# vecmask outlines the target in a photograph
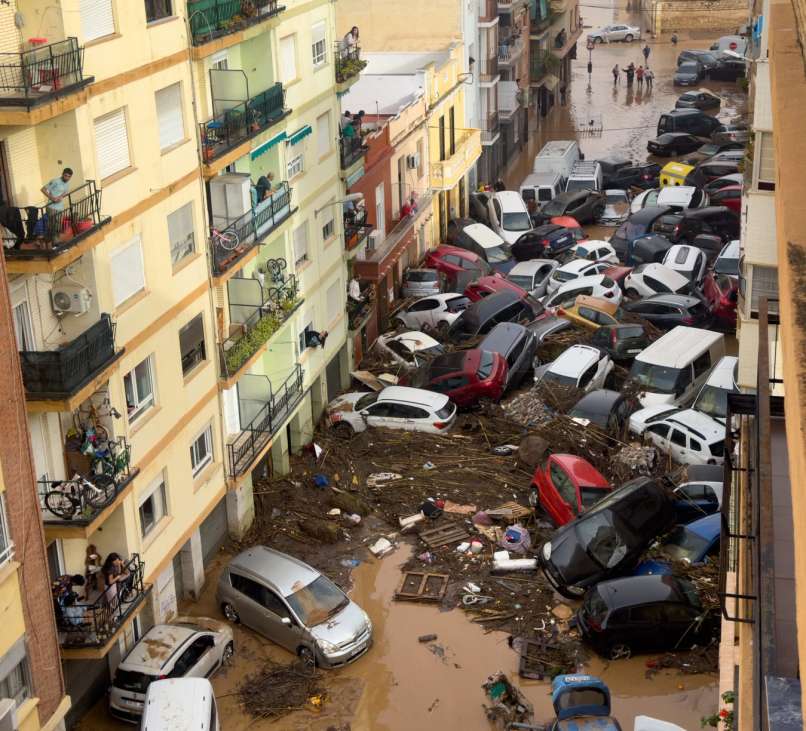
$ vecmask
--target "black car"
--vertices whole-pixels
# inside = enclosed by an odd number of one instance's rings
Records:
[[[676,214],[661,216],[653,225],[653,232],[661,235],[675,243],[686,242],[694,244],[695,238],[703,234],[718,237],[725,243],[739,238],[740,228],[740,219],[733,211],[724,206],[708,206],[700,209],[686,209]]]
[[[685,61],[678,66],[673,78],[673,84],[680,86],[693,86],[698,84],[705,74],[705,69],[699,61],[693,60],[691,61]]]
[[[448,338],[453,342],[460,343],[478,335],[485,335],[491,331],[496,324],[503,322],[516,322],[525,325],[533,321],[544,312],[541,304],[530,298],[523,299],[515,292],[511,290],[504,290],[490,295],[467,306],[449,328]]]
[[[649,339],[642,324],[622,324],[601,326],[594,333],[589,343],[607,353],[613,361],[625,363],[633,360],[638,353],[649,345]]]
[[[702,91],[693,91],[682,94],[676,101],[675,108],[691,108],[703,110],[706,109],[718,108],[722,105],[720,97],[710,92]]]
[[[624,303],[622,307],[624,311],[634,314],[648,321],[657,327],[666,330],[671,329],[679,325],[686,325],[692,327],[706,328],[711,322],[711,313],[701,298],[692,296],[675,294],[657,294],[634,302]]]
[[[678,56],[677,63],[678,67],[686,62],[696,61],[707,71],[715,66],[719,63],[720,55],[709,50],[682,50]]]
[[[643,552],[655,538],[669,530],[674,523],[674,510],[670,495],[671,485],[667,480],[642,477],[625,483],[580,516],[556,531],[541,548],[538,555],[539,564],[550,584],[566,597],[579,598],[590,587],[606,579],[627,572],[636,565]]]
[[[719,60],[717,64],[706,71],[707,78],[711,80],[728,81],[734,82],[746,76],[746,62],[742,59],[726,57]]]
[[[730,160],[716,160],[714,161],[709,159],[701,163],[686,177],[685,184],[700,187],[704,187],[710,182],[716,179],[729,175],[737,174],[742,172],[739,162]]]
[[[676,109],[660,115],[657,126],[657,135],[673,132],[684,132],[695,135],[710,138],[711,134],[723,125],[716,118],[698,109]]]
[[[647,149],[650,154],[661,157],[671,157],[692,152],[702,146],[703,143],[701,139],[685,132],[672,132],[663,134],[654,139],[647,142]]]
[[[570,216],[576,219],[580,224],[591,223],[600,216],[605,207],[605,198],[600,192],[588,190],[581,190],[561,193],[540,208],[540,216],[545,220],[560,216]]]
[[[663,236],[652,233],[634,240],[629,246],[625,259],[625,265],[635,267],[643,264],[654,263],[662,263],[668,250],[673,246],[672,242]]]
[[[527,261],[539,258],[552,257],[568,250],[576,244],[576,240],[572,231],[565,227],[553,224],[546,224],[537,227],[527,234],[522,235],[510,248],[510,252],[516,261]]]
[[[593,424],[603,430],[617,436],[623,434],[627,427],[629,416],[641,406],[636,399],[629,398],[616,391],[605,389],[597,389],[586,394],[578,401],[568,415],[572,418]]]
[[[603,175],[603,189],[628,189],[631,187],[637,187],[643,189],[654,188],[657,184],[661,168],[661,166],[655,163],[648,163],[640,165],[632,165],[621,168],[609,174]]]
[[[696,645],[708,645],[716,638],[719,627],[719,614],[703,608],[698,592],[688,580],[669,575],[646,575],[626,577],[602,582],[589,591],[577,613],[577,626],[583,638],[601,655],[612,660],[629,658],[632,654],[690,648]]]
[[[501,355],[507,362],[508,369],[505,388],[514,388],[519,384],[533,366],[533,361],[537,345],[537,340],[532,332],[520,324],[509,322],[501,322],[495,326],[479,345],[479,349],[497,353]]]
[[[620,260],[625,262],[631,244],[637,239],[650,233],[654,222],[662,216],[673,213],[673,209],[669,207],[653,206],[648,206],[629,216],[627,221],[617,228],[609,242],[613,247]]]

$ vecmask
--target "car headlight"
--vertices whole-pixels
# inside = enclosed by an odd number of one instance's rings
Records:
[[[364,614],[367,631],[370,633],[372,632],[373,626],[372,622],[369,616],[365,611]]]
[[[339,648],[336,645],[325,640],[317,640],[317,646],[327,655],[337,653]]]
[[[566,587],[567,591],[571,594],[575,596],[579,596],[580,597],[585,594],[585,589],[582,587],[574,585]]]
[[[542,548],[542,555],[545,561],[550,560],[552,548],[550,542],[546,542]]]

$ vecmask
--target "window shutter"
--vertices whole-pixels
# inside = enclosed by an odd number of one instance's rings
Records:
[[[322,157],[328,153],[331,148],[330,115],[326,112],[317,119],[317,139],[318,153],[319,157]]]
[[[195,248],[195,235],[193,219],[193,204],[190,202],[168,215],[167,220],[173,263],[184,257]]]
[[[339,301],[339,294],[341,287],[341,281],[337,280],[328,288],[326,298],[328,316],[334,318],[340,310]]]
[[[326,40],[326,25],[325,21],[321,21],[314,24],[311,29],[312,43],[313,44]]]
[[[80,0],[80,12],[81,26],[84,43],[113,34],[115,30],[112,6],[112,0]]]
[[[177,83],[156,92],[156,106],[159,129],[160,149],[163,150],[181,141],[184,137],[184,130],[181,97],[181,85]]]
[[[228,389],[224,389],[222,393],[223,399],[224,425],[227,435],[236,434],[240,432],[240,414],[237,384]]]
[[[307,227],[307,223],[304,223],[294,230],[293,236],[294,256],[296,264],[300,264],[307,259],[308,246]]]
[[[778,299],[779,292],[778,281],[778,272],[777,268],[764,266],[752,265],[751,294],[751,312],[757,312],[760,298],[765,297],[773,299]],[[768,302],[768,309],[770,313],[778,313],[778,302]]]
[[[769,183],[774,184],[776,179],[775,174],[775,161],[773,135],[769,132],[761,132],[758,137],[759,145],[758,182]]]
[[[295,35],[290,35],[281,39],[280,44],[280,53],[282,81],[286,83],[292,81],[297,78],[296,65]]]
[[[111,255],[110,264],[114,303],[116,307],[144,288],[145,284],[141,241],[138,235],[130,243]]]
[[[131,163],[130,159],[125,110],[120,109],[94,121],[97,158],[98,162],[98,177],[102,180],[129,167]]]

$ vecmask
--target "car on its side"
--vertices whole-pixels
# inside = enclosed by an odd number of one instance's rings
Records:
[[[495,353],[499,355],[505,360],[507,367],[504,390],[515,387],[519,384],[531,369],[537,345],[537,339],[530,329],[518,323],[503,322],[496,325],[482,341],[479,345],[479,349]]]
[[[673,76],[673,84],[676,86],[695,86],[705,77],[705,70],[702,64],[697,60],[689,60],[679,64]]]
[[[641,32],[640,27],[623,24],[610,24],[596,30],[592,31],[588,35],[588,39],[596,43],[622,41],[628,43],[641,38]]]
[[[572,231],[564,227],[553,224],[543,224],[520,237],[509,249],[516,262],[521,262],[551,256],[555,256],[571,248],[577,242]]]
[[[627,430],[629,415],[639,407],[637,400],[626,396],[617,391],[606,389],[599,389],[588,393],[582,397],[568,413],[569,417],[585,426],[591,424],[614,436],[620,436]]]
[[[699,148],[702,144],[702,139],[686,132],[669,132],[660,135],[654,139],[647,141],[647,149],[650,154],[659,157],[674,157],[692,152]]]
[[[697,61],[706,71],[716,65],[720,57],[720,53],[707,50],[703,50],[687,49],[680,52],[677,58],[677,65],[678,67],[685,62]]]
[[[721,528],[721,517],[717,512],[695,520],[688,524],[675,526],[670,533],[665,536],[654,550],[656,557],[642,561],[635,569],[634,575],[669,575],[673,573],[672,562],[683,562],[689,565],[699,565],[715,559],[719,553]]]
[[[690,280],[680,273],[663,264],[650,263],[636,266],[625,280],[625,293],[632,298],[643,298],[662,293],[688,294],[691,286]]]
[[[724,443],[726,426],[707,415],[693,409],[674,409],[670,411],[668,404],[661,404],[636,411],[630,418],[630,430],[641,435],[659,449],[670,455],[675,462],[689,465],[724,464]]]
[[[601,214],[605,206],[605,201],[601,192],[585,189],[561,193],[540,208],[540,217],[547,219],[558,217],[570,216],[577,220],[580,224],[591,223]]]
[[[668,531],[674,523],[674,510],[671,496],[671,486],[666,479],[639,477],[613,490],[595,505],[574,520],[560,528],[538,550],[538,562],[550,584],[565,597],[580,598],[588,588],[602,581],[632,570],[645,550],[656,537]]]
[[[605,274],[597,274],[584,276],[564,283],[551,295],[544,302],[545,309],[555,309],[561,307],[569,307],[575,303],[578,296],[583,295],[591,297],[610,300],[616,305],[621,303],[623,296],[622,290],[616,282]]]
[[[712,205],[723,206],[731,210],[737,215],[741,214],[743,185],[727,185],[711,194],[710,199]]]
[[[425,327],[440,331],[445,330],[455,321],[471,302],[467,297],[454,293],[444,293],[419,299],[407,308],[395,314],[393,323],[412,329],[419,329]]]
[[[136,643],[116,669],[109,691],[109,711],[116,718],[131,723],[138,723],[143,713],[146,694],[151,683],[162,678],[207,678],[231,661],[234,654],[234,642],[231,628],[219,621],[202,617],[178,617],[172,623],[155,625]]]
[[[705,276],[702,283],[702,293],[710,308],[712,313],[715,327],[731,330],[735,329],[737,321],[737,313],[739,290],[739,281],[736,277],[717,274],[710,270]]]
[[[747,62],[743,59],[722,57],[715,66],[707,70],[706,75],[709,80],[713,80],[735,82],[746,77]]]
[[[452,219],[448,225],[448,239],[449,243],[478,255],[482,259],[495,271],[504,274],[514,265],[507,242],[493,230],[487,226],[469,219]]]
[[[711,312],[699,297],[672,293],[668,294],[657,294],[623,305],[623,309],[646,320],[661,329],[668,330],[680,325],[685,325],[697,328],[707,328],[712,320]]]
[[[609,226],[614,226],[618,225],[628,218],[630,210],[630,198],[626,190],[620,189],[608,189],[604,191],[606,204],[602,213],[599,218],[599,224]]]
[[[402,386],[389,386],[378,392],[350,392],[342,395],[327,405],[328,420],[331,426],[340,436],[347,438],[370,427],[379,427],[441,434],[446,432],[455,421],[457,408],[447,396],[422,389]]]
[[[543,365],[536,369],[534,377],[535,383],[543,383],[550,387],[557,385],[579,389],[587,392],[603,388],[614,366],[608,355],[591,346],[577,344],[566,349],[553,362]]]
[[[577,456],[566,454],[551,454],[544,463],[535,469],[529,491],[529,503],[536,511],[543,510],[557,527],[564,525],[594,505],[612,489],[608,481],[587,461]]]
[[[492,273],[491,267],[478,255],[459,247],[444,244],[426,252],[424,262],[427,267],[436,269],[449,280],[455,280],[457,275],[472,271],[474,276],[484,276]]]
[[[410,268],[405,271],[402,277],[401,286],[401,293],[404,298],[415,297],[422,297],[441,293],[440,272],[434,268]]]
[[[710,91],[705,89],[698,89],[700,90],[682,93],[675,103],[675,108],[693,108],[703,110],[717,108],[721,107],[721,98],[717,95]]]
[[[609,262],[591,261],[587,259],[574,259],[554,270],[549,280],[547,292],[550,296],[565,284],[581,278],[602,273],[612,266]]]
[[[675,210],[667,206],[648,206],[633,214],[614,232],[609,241],[618,255],[620,260],[629,263],[626,259],[630,245],[637,239],[650,233],[656,220],[665,215],[671,214]]]
[[[669,249],[664,258],[663,265],[682,275],[694,285],[700,284],[705,274],[707,261],[705,253],[695,246],[676,244]]]
[[[474,406],[481,400],[499,401],[507,384],[508,367],[506,361],[500,354],[477,348],[446,353],[435,358],[418,373],[412,377],[411,383],[423,388],[446,396],[459,407],[464,408]]]
[[[303,662],[328,668],[342,666],[355,660],[367,652],[372,643],[372,624],[368,615],[326,576],[299,559],[262,545],[255,545],[232,558],[219,577],[216,597],[225,617],[232,623],[242,623],[299,657]]]
[[[373,347],[385,358],[389,358],[397,364],[406,368],[419,368],[427,363],[433,358],[445,352],[444,346],[427,334],[419,331],[408,331],[403,333],[389,333],[378,337]]]
[[[623,323],[621,324],[605,325],[599,326],[588,343],[607,353],[616,363],[630,363],[650,342],[643,325],[636,323]]]
[[[548,281],[554,270],[560,266],[560,262],[555,259],[534,259],[527,261],[519,262],[508,273],[506,277],[509,282],[523,289],[536,299],[542,297],[547,293]]]
[[[570,250],[570,254],[575,258],[580,259],[618,264],[619,262],[618,256],[615,250],[609,242],[601,240],[588,240],[577,244]]]
[[[732,393],[738,393],[739,389],[737,384],[738,376],[738,358],[734,356],[723,356],[716,364],[692,403],[692,407],[725,425],[727,417],[728,395]]]
[[[508,277],[504,277],[493,275],[489,275],[474,280],[467,285],[464,290],[463,295],[472,302],[477,301],[495,293],[506,290],[511,291],[524,299],[528,293],[523,289],[509,280]]]
[[[618,325],[620,312],[618,304],[610,300],[579,294],[572,305],[559,308],[557,312],[558,316],[569,322],[586,329],[593,330],[603,326]]]

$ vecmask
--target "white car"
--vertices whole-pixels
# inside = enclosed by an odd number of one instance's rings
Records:
[[[534,379],[536,383],[540,382],[575,387],[588,392],[603,388],[607,377],[613,369],[614,365],[609,356],[597,348],[586,345],[573,345],[567,349],[551,363],[543,365],[536,369]]]
[[[620,224],[626,220],[630,212],[630,198],[627,190],[617,189],[608,189],[604,191],[605,195],[605,207],[602,213],[599,217],[599,223],[608,226],[615,226]]]
[[[526,205],[520,194],[514,191],[498,191],[491,195],[487,200],[488,215],[491,228],[510,245],[514,244],[522,235],[533,228],[532,222]]]
[[[639,297],[643,298],[662,293],[687,294],[690,289],[691,283],[687,277],[664,264],[654,263],[637,265],[626,277],[624,283],[626,294],[631,297]]]
[[[132,649],[117,668],[109,692],[109,708],[111,715],[128,722],[138,722],[143,712],[147,689],[152,680],[168,677],[175,678],[207,678],[230,661],[234,653],[233,633],[228,624],[203,617],[179,617],[170,624],[154,625]]]
[[[550,276],[560,265],[558,261],[553,259],[534,259],[517,263],[506,275],[506,279],[520,287],[536,298],[542,297],[546,294]]]
[[[446,330],[459,316],[470,303],[465,296],[454,293],[445,293],[422,298],[413,303],[409,308],[396,314],[393,322],[415,330],[427,327],[437,330]]]
[[[422,389],[400,386],[390,386],[379,392],[357,392],[344,394],[329,404],[327,408],[329,421],[332,427],[345,437],[364,431],[369,427],[380,427],[441,434],[447,431],[456,419],[457,407],[446,395]]]
[[[693,409],[669,409],[668,405],[659,405],[637,411],[630,416],[629,425],[630,430],[641,435],[661,450],[669,454],[677,463],[694,465],[701,464],[724,464],[724,453],[725,425],[706,415]]]
[[[400,334],[391,333],[379,336],[375,343],[374,347],[385,358],[391,359],[399,365],[408,368],[418,368],[428,362],[433,357],[445,352],[444,346],[428,335],[419,331],[411,331]]]
[[[619,263],[619,258],[614,248],[609,242],[601,240],[586,240],[575,245],[570,251],[575,258],[584,259],[591,261],[607,262],[615,265]]]
[[[669,207],[679,210],[707,207],[710,198],[703,190],[694,186],[668,186],[663,188],[648,189],[634,197],[630,205],[630,212],[635,213],[643,208],[652,206]]]
[[[705,275],[707,259],[705,253],[697,247],[686,245],[676,244],[667,251],[662,262],[664,266],[675,271],[683,276],[690,282],[699,284]]]
[[[738,368],[738,358],[734,356],[723,356],[712,370],[692,404],[692,408],[704,413],[722,423],[726,423],[728,393],[738,393],[739,389],[737,384]]]
[[[545,309],[571,306],[576,300],[577,296],[582,295],[607,299],[617,305],[621,303],[623,295],[619,285],[607,275],[601,274],[595,274],[574,279],[561,285],[558,290],[543,302]]]
[[[620,24],[610,24],[588,34],[588,39],[593,40],[595,43],[621,41],[628,42],[641,38],[641,32],[639,27]]]
[[[591,261],[587,259],[575,259],[557,268],[552,274],[549,280],[547,288],[547,293],[552,294],[565,284],[571,282],[580,278],[603,273],[607,269],[611,268],[612,264],[605,262]]]
[[[714,265],[714,273],[734,277],[740,276],[741,240],[732,240],[723,247],[716,259]]]

